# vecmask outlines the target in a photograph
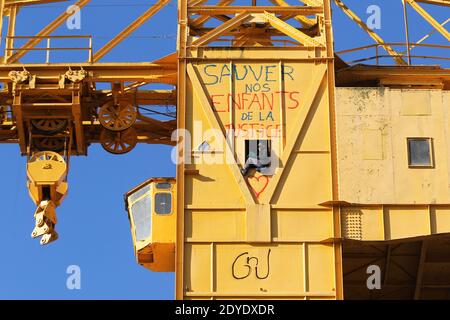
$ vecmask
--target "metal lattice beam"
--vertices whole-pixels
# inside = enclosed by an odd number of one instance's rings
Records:
[[[296,6],[283,7],[271,6],[230,6],[226,7],[222,6],[195,6],[191,7],[188,7],[189,14],[211,15],[236,14],[245,12],[258,13],[263,13],[266,11],[276,14],[283,14],[306,15],[304,16],[319,14],[323,14],[323,7]]]
[[[28,52],[28,50],[32,49],[42,41],[43,37],[48,36],[53,32],[67,20],[72,14],[65,11],[63,13],[45,27],[36,35],[37,37],[30,40],[21,47],[20,50],[13,54],[7,61],[9,63],[15,63]],[[80,9],[88,4],[91,0],[78,0],[74,5],[78,6]]]
[[[264,12],[264,17],[269,23],[273,27],[277,29],[293,39],[308,47],[325,47],[325,45],[319,41],[310,37],[304,33],[288,24],[275,16],[275,15],[268,12]]]
[[[308,18],[304,16],[298,15],[300,16],[295,16],[294,19],[298,21],[304,26],[308,27],[313,26],[316,22],[315,20]],[[291,6],[286,2],[283,0],[269,0],[273,3],[278,6],[287,7]],[[320,6],[320,4],[316,4],[314,5]]]
[[[190,22],[190,27],[199,27],[212,18],[211,16],[201,16],[195,19]],[[218,4],[218,6],[227,6],[233,3],[235,1],[233,0],[220,0]]]
[[[446,0],[416,0],[416,2],[420,2],[423,3],[436,5],[443,6],[449,6],[450,8],[450,1]]]
[[[420,15],[430,24],[441,34],[449,41],[450,41],[450,32],[448,31],[438,22],[425,10],[419,5],[417,4],[415,0],[406,0],[411,7]]]
[[[238,15],[226,22],[214,29],[204,35],[196,40],[191,44],[194,46],[200,46],[205,45],[216,39],[222,35],[223,33],[240,25],[247,20],[251,18],[251,14],[247,12]]]
[[[12,6],[16,5],[21,6],[34,5],[41,4],[54,3],[63,2],[67,2],[67,0],[5,0],[5,6]]]
[[[337,6],[340,7],[347,16],[356,23],[374,40],[384,48],[389,55],[391,55],[396,63],[402,65],[408,64],[401,58],[402,55],[396,52],[391,46],[387,45],[385,41],[375,32],[371,29],[351,10],[340,0],[334,0]]]
[[[93,56],[93,62],[96,62],[102,58],[121,42],[137,29],[143,24],[151,17],[159,11],[168,4],[171,0],[160,0],[156,3],[133,22],[130,24],[115,37],[111,40],[104,46],[96,52]]]

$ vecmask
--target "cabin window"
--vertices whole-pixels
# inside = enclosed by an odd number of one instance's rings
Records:
[[[145,240],[151,236],[151,201],[150,188],[149,186],[140,190],[133,195],[129,197],[128,201],[131,201],[130,212],[132,216],[134,225],[134,229],[136,241],[141,241]],[[135,197],[140,194],[140,198]]]
[[[167,190],[171,189],[172,185],[169,183],[157,183],[156,186],[157,189],[163,189]]]
[[[429,168],[433,167],[433,159],[432,138],[407,138],[408,150],[408,163],[410,168],[419,167]]]
[[[171,214],[172,210],[172,197],[171,193],[164,193],[160,192],[155,194],[155,208],[156,214],[164,215]]]

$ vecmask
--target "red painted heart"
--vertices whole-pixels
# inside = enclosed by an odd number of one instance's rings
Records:
[[[259,176],[254,176],[249,178],[249,182],[257,198],[264,192],[267,187],[269,183],[269,179],[267,176],[261,175]]]

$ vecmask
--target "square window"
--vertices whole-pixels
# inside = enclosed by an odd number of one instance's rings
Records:
[[[271,154],[271,140],[246,140],[245,143],[245,161],[247,162],[249,158],[257,159],[260,160],[270,162]]]
[[[171,214],[172,210],[172,197],[171,193],[163,193],[159,192],[155,194],[155,208],[156,214],[162,215],[166,215]]]
[[[407,138],[408,148],[408,161],[410,167],[433,167],[433,159],[432,140],[429,138]]]
[[[248,175],[250,169],[255,169],[259,172],[264,174],[267,169],[271,167],[271,150],[272,146],[271,144],[271,140],[245,140],[245,163],[241,171],[244,176]]]

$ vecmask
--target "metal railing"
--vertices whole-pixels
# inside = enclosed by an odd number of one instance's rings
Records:
[[[93,45],[92,36],[74,35],[72,36],[10,36],[6,37],[6,43],[4,59],[4,63],[8,63],[9,58],[16,52],[21,51],[46,51],[46,58],[45,63],[50,63],[50,51],[88,51],[88,58],[87,62],[91,63],[93,56]],[[51,39],[88,39],[88,47],[52,47]],[[33,40],[46,39],[46,47],[42,48],[31,47],[27,48],[26,43],[24,46],[16,48],[14,46],[14,39],[24,39]]]
[[[377,44],[368,45],[350,49],[338,51],[335,53],[341,57],[346,54],[361,52],[370,50],[374,48],[374,55],[367,56],[358,59],[347,61],[343,59],[347,64],[352,65],[368,61],[372,61],[375,60],[376,65],[380,65],[380,60],[387,58],[394,59],[392,58],[398,57],[405,58],[405,62],[408,63],[408,53],[407,55],[408,46],[406,43],[394,42],[393,43]],[[412,49],[420,47],[422,48],[445,49],[450,53],[450,45],[425,44],[421,43],[409,43],[410,59],[426,59],[446,61],[450,61],[450,55],[448,54],[445,56],[426,55],[422,55],[418,54],[414,55],[411,53]],[[388,55],[382,46],[389,46],[393,48],[398,47],[402,47],[406,49],[397,55]]]

